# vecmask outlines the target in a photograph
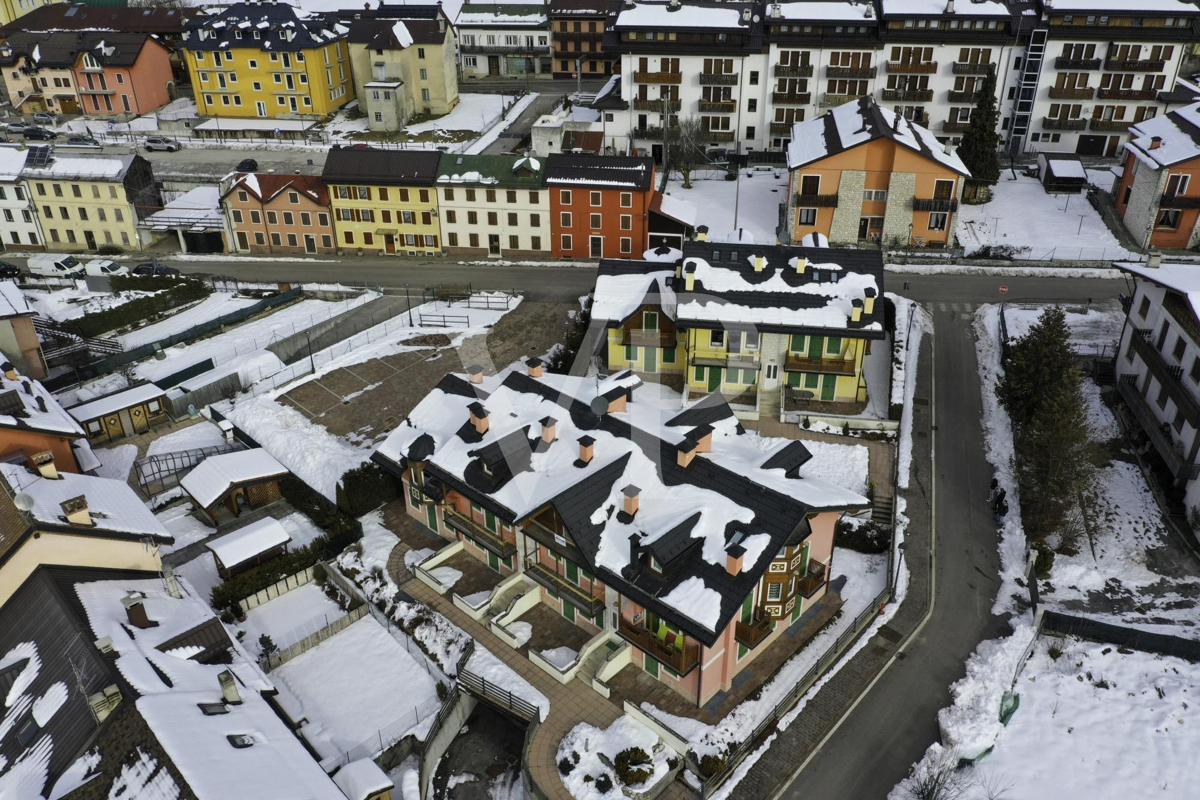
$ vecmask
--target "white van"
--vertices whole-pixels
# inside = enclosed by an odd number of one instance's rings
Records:
[[[125,275],[129,274],[129,270],[113,261],[106,259],[91,259],[84,265],[86,274],[90,276],[104,276]]]
[[[27,265],[31,273],[36,275],[56,277],[69,277],[83,274],[85,269],[83,265],[71,255],[43,253],[29,256],[27,260]]]

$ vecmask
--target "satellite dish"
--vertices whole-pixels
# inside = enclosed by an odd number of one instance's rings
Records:
[[[15,495],[14,502],[17,508],[23,512],[31,512],[34,508],[36,503],[34,497],[27,493],[22,492]]]
[[[607,413],[609,406],[607,399],[602,396],[595,396],[590,402],[589,406],[592,413],[598,416],[601,416]]]

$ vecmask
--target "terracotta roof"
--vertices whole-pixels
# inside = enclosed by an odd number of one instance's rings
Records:
[[[277,175],[257,173],[236,173],[229,190],[223,195],[222,199],[236,189],[244,189],[251,193],[261,202],[268,203],[286,189],[291,188],[303,194],[320,205],[329,206],[328,188],[320,176],[304,175]]]

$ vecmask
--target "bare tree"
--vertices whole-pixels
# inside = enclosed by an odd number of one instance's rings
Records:
[[[683,188],[691,189],[690,172],[698,167],[709,163],[705,151],[699,118],[694,116],[677,117],[675,124],[667,127],[664,131],[665,156],[668,163],[664,167],[678,169],[684,176]]]
[[[973,784],[966,771],[958,769],[958,755],[952,750],[940,749],[935,758],[930,762],[917,764],[910,775],[903,783],[903,796],[909,800],[962,800]]]

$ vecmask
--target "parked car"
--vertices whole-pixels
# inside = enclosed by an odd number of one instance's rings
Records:
[[[53,140],[58,138],[58,133],[47,129],[34,126],[29,126],[24,129],[23,134],[26,139]]]
[[[57,277],[67,277],[85,272],[84,266],[73,257],[69,255],[46,253],[38,253],[28,256],[27,265],[31,273],[37,275]]]
[[[164,137],[149,137],[143,143],[144,150],[153,151],[157,150],[171,152],[175,152],[182,149],[182,144],[175,140]]]
[[[0,279],[10,279],[17,278],[20,274],[20,270],[14,265],[8,262],[0,261]]]
[[[18,134],[23,132],[29,125],[22,121],[8,122],[5,128],[8,133]]]
[[[729,164],[729,150],[724,148],[714,148],[706,151],[705,155],[711,165],[718,166],[725,166]]]
[[[246,158],[239,162],[237,166],[237,172],[257,172],[258,168],[258,162],[252,158]]]
[[[84,264],[85,274],[93,276],[108,276],[129,275],[129,270],[125,267],[111,260],[99,258],[90,260]]]
[[[60,121],[57,115],[46,112],[36,112],[33,117],[34,123],[38,125],[57,125]]]
[[[72,136],[67,139],[66,144],[70,145],[85,146],[100,146],[100,142],[92,137],[84,136]]]
[[[154,261],[139,264],[132,270],[132,274],[136,276],[149,277],[173,277],[181,275],[179,270]]]

